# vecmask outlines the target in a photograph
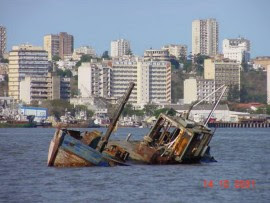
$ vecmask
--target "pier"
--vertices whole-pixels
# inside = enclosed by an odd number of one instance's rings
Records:
[[[239,123],[223,122],[218,122],[214,123],[208,123],[208,127],[213,128],[270,128],[270,123]]]

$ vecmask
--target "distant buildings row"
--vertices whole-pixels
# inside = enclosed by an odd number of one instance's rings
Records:
[[[198,54],[210,56],[214,56],[218,54],[219,31],[219,27],[218,23],[215,19],[212,18],[208,19],[193,20],[192,24],[192,55],[196,55]],[[44,36],[43,43],[44,48],[48,53],[48,59],[52,60],[53,56],[59,56],[63,60],[66,58],[71,58],[75,60],[79,58],[83,54],[88,54],[94,56],[96,55],[95,50],[91,47],[85,46],[74,50],[74,37],[66,32],[61,32],[58,34],[49,34]],[[235,39],[227,39],[223,40],[223,51],[224,57],[233,60],[235,60],[240,63],[244,62],[248,62],[250,58],[250,44],[249,40],[242,38]],[[132,52],[130,42],[125,39],[120,39],[118,40],[113,40],[111,43],[111,47],[110,54],[113,58],[117,57],[121,57],[125,55],[131,55]],[[187,46],[178,44],[179,45],[172,44],[166,45],[160,50],[167,50],[170,56],[178,58],[187,56]],[[0,55],[4,55],[6,48],[6,28],[0,25]]]
[[[169,61],[173,58],[179,59],[188,57],[187,45],[175,44],[164,45],[161,49],[151,49],[145,50],[143,57],[133,57],[130,42],[125,39],[111,41],[111,61],[98,62],[94,60],[90,63],[83,63],[78,72],[78,82],[80,92],[82,97],[92,96],[96,96],[108,98],[116,98],[122,96],[129,81],[133,81],[138,84],[131,97],[131,101],[136,104],[145,104],[150,102],[163,103],[171,103],[171,66]],[[68,62],[70,67],[74,67],[76,63],[85,54],[95,57],[96,53],[92,47],[86,46],[74,49],[74,37],[66,32],[61,32],[57,34],[44,35],[44,47],[34,47],[30,45],[15,46],[9,54],[9,95],[19,100],[20,99],[28,103],[32,100],[52,99],[59,98],[67,99],[70,95],[70,84],[67,78],[61,78],[53,74],[49,73],[49,62],[55,56],[59,56],[62,60],[56,63],[61,67],[65,68]],[[192,21],[192,55],[206,55],[212,57],[204,61],[204,77],[200,78],[191,78],[185,81],[184,102],[189,103],[195,100],[200,99],[219,87],[224,84],[238,87],[240,90],[240,77],[241,63],[246,63],[250,61],[250,41],[244,38],[226,39],[223,40],[223,58],[218,56],[219,29],[218,22],[214,19],[206,19]],[[0,56],[4,55],[6,48],[6,29],[0,25]],[[261,68],[266,68],[270,63],[270,58],[262,57],[252,60],[256,67]],[[213,103],[217,99],[218,93],[208,99],[208,102]]]
[[[17,100],[20,100],[28,104],[33,100],[40,101],[50,99],[70,99],[70,78],[61,78],[49,72],[49,68],[48,53],[40,47],[35,47],[31,45],[22,45],[20,46],[14,46],[12,50],[9,54],[8,79],[8,95],[12,97]]]
[[[122,60],[118,59],[107,62],[99,63],[100,62],[83,63],[78,70],[78,87],[82,97],[94,97],[117,98],[122,97],[128,86],[129,82],[135,82],[136,84],[135,88],[132,93],[129,101],[136,105],[142,106],[149,103],[171,103],[171,67],[170,62],[164,61],[146,61],[142,58],[129,57]]]

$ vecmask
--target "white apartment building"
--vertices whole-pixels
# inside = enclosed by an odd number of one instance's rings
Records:
[[[239,63],[245,62],[249,62],[250,58],[250,41],[246,39],[242,38],[238,38],[236,39],[224,39],[223,42],[223,50],[224,58],[227,58],[231,60],[235,60]]]
[[[234,61],[226,60],[205,59],[204,62],[204,79],[216,80],[215,81],[215,90],[224,84],[228,87],[224,95],[223,99],[226,99],[228,95],[229,87],[237,86],[240,91],[240,76],[241,64],[238,63]],[[220,92],[215,93],[216,99],[220,96]]]
[[[48,34],[50,35],[45,35],[43,39],[43,43],[44,49],[45,50],[48,52],[48,60],[52,61],[53,56],[59,56],[59,35],[53,34]]]
[[[110,89],[110,83],[111,85],[110,76],[111,68],[106,65],[99,63],[82,63],[82,64],[78,69],[78,88],[80,92],[81,97],[85,98],[88,97],[103,97],[107,98],[111,96]]]
[[[167,49],[158,50],[156,49],[148,49],[150,50],[145,50],[144,53],[144,61],[169,61],[170,59],[169,50]]]
[[[111,96],[115,98],[119,98],[123,96],[125,92],[129,85],[129,82],[132,82],[137,83],[137,60],[133,58],[128,59],[124,60],[119,59],[117,60],[113,60],[112,64],[111,81]],[[129,102],[133,103],[137,103],[137,86],[135,86],[130,96],[129,101]]]
[[[81,47],[74,49],[73,56],[72,54],[72,59],[76,61],[76,60],[78,61],[80,60],[82,55],[89,55],[93,57],[96,57],[96,52],[94,48],[90,46],[81,46]]]
[[[111,41],[111,57],[119,57],[129,54],[127,53],[131,50],[130,47],[130,42],[128,40],[122,39],[117,40]]]
[[[162,47],[162,50],[168,50],[170,56],[172,56],[178,59],[181,57],[182,57],[186,58],[187,56],[187,45],[177,44],[168,44],[170,45],[166,45]]]
[[[132,93],[129,101],[136,105],[142,106],[151,102],[156,103],[171,103],[171,66],[170,62],[164,61],[152,61],[132,60],[122,61],[116,60],[118,61],[113,61],[112,67],[111,80],[111,92],[113,97],[117,98],[122,97],[126,90],[130,81],[135,82],[136,85]]]
[[[20,81],[24,79],[27,76],[40,76],[42,77],[47,75],[48,73],[48,68],[49,64],[48,59],[48,53],[40,47],[36,47],[31,45],[22,45],[20,46],[13,46],[12,49],[9,54],[9,58],[8,75],[9,79],[8,86],[9,90],[8,94],[15,99],[18,100],[20,99]]]
[[[210,18],[211,19],[199,20],[193,20],[192,23],[192,55],[199,54],[203,55],[214,56],[218,54],[218,50],[219,32],[218,23],[216,19]]]
[[[268,65],[267,68],[267,104],[270,105],[270,65]]]
[[[214,80],[210,80],[199,78],[189,78],[184,81],[184,104],[190,104],[193,102],[198,100],[199,101],[203,99],[212,93],[215,89],[215,82]],[[215,94],[214,94],[209,97],[210,98],[205,99],[205,102],[210,103],[215,103]]]
[[[44,76],[27,76],[21,81],[20,82],[20,100],[24,103],[29,104],[33,101],[40,101],[56,99],[61,99],[68,100],[70,97],[70,78],[62,78],[59,76],[48,73],[48,75]]]
[[[197,100],[201,100],[209,95],[215,91],[215,80],[211,79],[205,79],[199,78],[201,79],[197,79]],[[209,97],[210,98],[205,99],[205,102],[211,104],[215,103],[215,92],[214,94]]]

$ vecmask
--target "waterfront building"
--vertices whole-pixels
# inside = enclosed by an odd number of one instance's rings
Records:
[[[111,67],[101,63],[96,63],[90,62],[92,63],[82,63],[80,67],[78,69],[78,87],[81,97],[102,97],[106,98],[111,96],[110,90],[110,86],[111,82],[110,81],[110,77]]]
[[[118,39],[120,40],[115,40],[111,41],[111,57],[120,57],[126,55],[128,55],[131,50],[130,46],[130,42],[128,40],[122,39]]]
[[[43,44],[44,50],[46,50],[48,53],[48,60],[50,60],[51,61],[54,56],[59,56],[59,35],[55,34],[48,34],[50,35],[45,35],[43,40]]]
[[[19,106],[19,113],[24,116],[35,116],[34,119],[34,121],[39,122],[41,122],[47,119],[49,114],[48,113],[48,109],[46,108],[37,107],[25,106]]]
[[[145,50],[144,53],[144,61],[169,61],[170,59],[169,50],[167,49],[158,50],[152,49],[148,49],[150,50]]]
[[[223,59],[219,60],[211,59],[205,59],[204,62],[204,79],[213,80],[215,80],[215,89],[217,89],[218,88],[224,84],[228,86],[228,87],[222,99],[226,99],[228,95],[229,87],[233,87],[232,88],[236,87],[240,92],[240,76],[241,64],[237,63],[236,61],[232,61]],[[216,99],[219,97],[220,93],[221,92],[217,92],[215,95]]]
[[[140,59],[134,60],[131,59],[122,61],[120,60],[114,60],[112,64],[111,83],[111,91],[112,97],[118,98],[122,96],[128,86],[129,82],[135,82],[136,85],[132,93],[129,101],[137,105],[142,106],[149,103],[171,103],[171,66],[170,62],[164,61],[144,61]]]
[[[9,81],[8,82],[8,87],[9,91],[8,92],[9,96],[13,97],[14,99],[19,100],[20,96],[20,81],[24,79],[27,76],[38,76],[42,77],[47,75],[48,73],[49,64],[48,59],[48,54],[42,47],[38,47],[30,45],[22,45],[18,46],[13,46],[12,49],[9,54],[8,77]]]
[[[211,79],[195,78],[191,78],[184,80],[184,104],[190,104],[193,102],[198,100],[199,101],[203,99],[207,96],[214,92],[215,88],[215,80]],[[206,103],[215,103],[215,93],[205,100]]]
[[[38,101],[51,100],[58,99],[69,100],[70,98],[70,78],[61,77],[51,73],[49,73],[45,76],[27,76],[22,80],[20,82],[20,100],[24,103],[29,104],[33,101]]]
[[[125,93],[130,82],[134,82],[136,85],[131,94],[129,101],[135,105],[142,106],[149,103],[171,103],[171,67],[170,62],[164,61],[145,61],[141,58],[129,57],[123,57],[104,63],[98,62],[82,63],[78,70],[78,87],[82,98],[91,97],[99,97],[115,99],[121,98]]]
[[[178,59],[181,58],[187,58],[187,45],[177,44],[168,44],[170,45],[166,45],[162,47],[162,50],[168,50],[169,54],[170,57],[174,57]]]
[[[268,65],[267,68],[267,104],[270,105],[270,65]]]
[[[134,57],[129,59],[123,59],[113,60],[112,62],[111,83],[111,96],[117,98],[118,98],[122,97],[126,90],[129,84],[129,82],[133,82],[136,83],[137,81],[137,61]],[[137,86],[135,86],[130,96],[129,101],[129,102],[134,103],[138,102],[137,101]]]
[[[223,42],[223,50],[224,58],[227,58],[231,60],[235,60],[239,63],[245,62],[246,63],[250,61],[250,41],[246,39],[242,38],[238,38],[236,39],[224,39]]]
[[[219,53],[218,52],[219,30],[218,23],[216,19],[210,18],[211,19],[199,20],[193,20],[192,23],[192,55],[200,54],[203,55],[214,56]]]
[[[7,39],[6,32],[6,28],[4,26],[0,26],[0,57],[1,59],[4,55],[6,50],[6,43]]]

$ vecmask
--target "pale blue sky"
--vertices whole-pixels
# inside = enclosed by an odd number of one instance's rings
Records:
[[[191,24],[193,19],[208,18],[216,18],[219,23],[220,29],[219,49],[221,50],[222,40],[225,38],[234,38],[240,35],[251,40],[252,51],[251,52],[252,57],[263,55],[270,55],[270,0],[133,0],[35,0],[0,0],[0,25],[7,26],[8,38],[8,49],[10,50],[12,46],[27,42],[36,45],[42,46],[43,42],[43,37],[45,34],[54,33],[65,31],[75,36],[75,48],[84,45],[90,45],[94,47],[100,55],[105,50],[110,50],[110,41],[119,38],[124,38],[131,41],[131,48],[135,54],[142,55],[144,50],[151,47],[158,48],[167,43],[180,43],[188,45],[189,53],[191,50]]]

